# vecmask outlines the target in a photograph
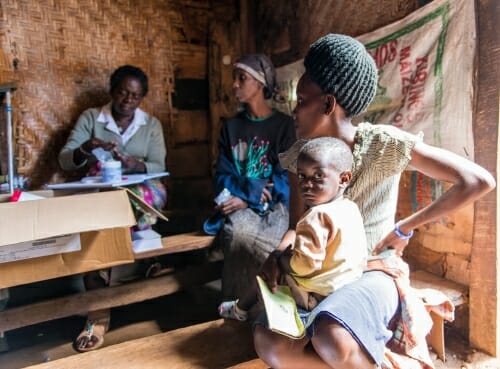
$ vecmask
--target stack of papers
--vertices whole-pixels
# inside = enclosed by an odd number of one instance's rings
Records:
[[[132,233],[133,249],[134,253],[139,253],[148,251],[156,249],[161,249],[162,247],[161,235],[154,231],[149,229],[150,230],[137,231]]]

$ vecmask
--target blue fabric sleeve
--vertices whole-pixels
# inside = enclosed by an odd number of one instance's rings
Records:
[[[288,172],[284,169],[283,169],[279,163],[276,163],[272,175],[271,180],[274,185],[272,189],[273,203],[281,202],[288,207],[289,203],[289,192]]]
[[[220,154],[216,164],[215,183],[215,193],[216,195],[226,188],[230,191],[232,195],[240,198],[244,201],[248,203],[249,207],[258,210],[262,205],[260,202],[262,191],[265,185],[270,180],[266,179],[253,179],[241,176],[237,173],[234,165],[225,155]]]

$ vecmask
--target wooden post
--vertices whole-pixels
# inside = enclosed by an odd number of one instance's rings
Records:
[[[240,0],[240,12],[241,34],[241,42],[242,52],[246,54],[249,53],[255,53],[256,46],[255,39],[255,31],[254,24],[256,16],[255,7],[255,1],[244,0]]]
[[[499,296],[498,292],[499,272],[497,268],[499,260],[499,242],[497,234],[498,218],[497,218],[499,182],[498,173],[498,136],[499,114],[500,62],[500,35],[497,29],[500,19],[500,2],[496,0],[483,0],[476,1],[478,40],[478,54],[477,63],[478,67],[474,130],[475,161],[495,175],[497,182],[497,189],[475,203],[473,246],[471,256],[470,295],[470,333],[469,337],[471,345],[495,356],[499,354],[500,333],[499,328]]]
[[[223,121],[236,113],[237,102],[232,93],[232,65],[236,57],[241,56],[241,41],[240,32],[241,28],[239,23],[232,20],[214,20],[210,23],[209,32],[208,75],[209,83],[210,119],[210,129],[211,133],[210,142],[210,158],[212,165],[215,164],[218,152],[217,145],[221,126]]]

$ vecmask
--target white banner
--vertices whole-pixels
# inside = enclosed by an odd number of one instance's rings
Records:
[[[427,143],[447,149],[473,160],[472,112],[473,92],[473,64],[476,44],[474,6],[474,0],[435,0],[401,20],[370,33],[358,37],[374,58],[379,69],[379,77],[377,95],[365,114],[355,119],[355,121],[368,121],[378,124],[391,124],[413,133],[424,132],[424,139]],[[289,99],[288,103],[275,105],[281,110],[290,113],[295,104],[295,90],[297,82],[304,69],[302,60],[277,69],[278,83],[284,94]]]

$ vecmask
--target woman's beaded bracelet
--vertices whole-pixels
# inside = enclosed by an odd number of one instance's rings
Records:
[[[400,228],[400,222],[399,222],[395,224],[395,226],[394,231],[399,238],[405,240],[409,239],[413,236],[414,232],[413,230],[406,234],[401,231]]]

